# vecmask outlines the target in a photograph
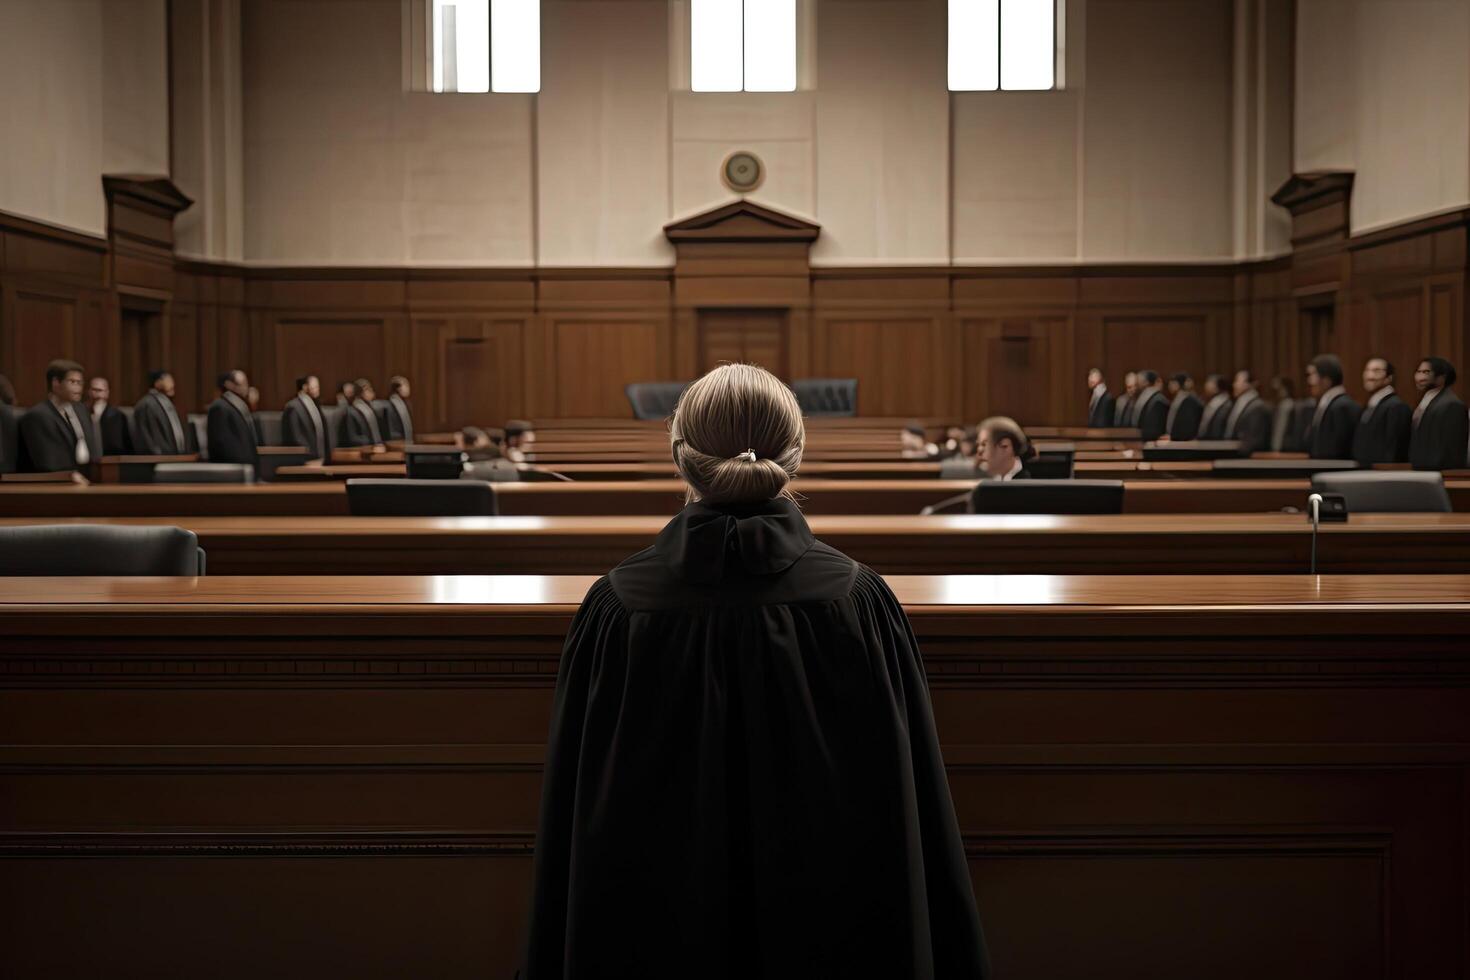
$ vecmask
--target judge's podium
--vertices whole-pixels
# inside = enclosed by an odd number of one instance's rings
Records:
[[[403,577],[0,580],[0,865],[0,973],[8,977],[511,977],[525,936],[544,744],[563,635],[591,577]],[[1010,980],[1441,977],[1464,975],[1470,894],[1470,576],[891,577],[919,640],[953,798],[997,975]]]

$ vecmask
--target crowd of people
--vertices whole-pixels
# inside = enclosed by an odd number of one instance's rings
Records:
[[[46,398],[25,410],[17,409],[14,386],[0,374],[0,472],[72,472],[75,482],[85,482],[88,465],[104,456],[177,456],[205,451],[210,462],[259,465],[259,447],[267,443],[259,412],[260,395],[243,370],[232,369],[217,376],[217,396],[203,412],[202,440],[191,419],[176,406],[176,385],[171,371],[159,369],[146,375],[147,390],[131,408],[113,403],[110,380],[101,376],[87,380],[83,366],[71,360],[54,360],[46,367]],[[336,387],[334,404],[325,403],[320,377],[309,373],[295,379],[295,393],[280,410],[280,445],[301,446],[312,461],[329,461],[333,449],[359,447],[370,453],[385,452],[388,442],[413,443],[416,437],[411,382],[401,374],[389,378],[387,398],[380,398],[367,377],[344,381]],[[523,461],[534,434],[528,422],[511,421],[502,429],[466,428],[459,436],[464,449],[486,479],[515,479],[515,463]]]
[[[1411,463],[1416,470],[1463,469],[1470,454],[1470,413],[1452,389],[1458,375],[1452,363],[1436,355],[1421,358],[1414,373],[1417,404],[1399,396],[1394,364],[1380,356],[1366,360],[1361,383],[1369,398],[1362,406],[1346,392],[1344,366],[1335,354],[1321,354],[1306,365],[1305,378],[1310,397],[1297,399],[1291,379],[1278,376],[1269,382],[1274,405],[1260,393],[1256,376],[1246,368],[1230,376],[1210,374],[1197,394],[1192,376],[1181,372],[1164,379],[1153,369],[1127,372],[1121,395],[1112,395],[1100,369],[1092,368],[1087,379],[1090,395],[1087,423],[1090,427],[1137,427],[1144,442],[1211,440],[1238,440],[1242,456],[1264,451],[1303,452],[1317,459],[1351,459],[1366,467],[1380,463]]]

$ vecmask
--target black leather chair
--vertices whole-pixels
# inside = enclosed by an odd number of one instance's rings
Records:
[[[805,416],[850,417],[857,415],[857,380],[853,378],[834,379],[820,378],[807,378],[793,381],[791,387]]]
[[[1342,473],[1319,473],[1312,476],[1312,491],[1341,494],[1346,498],[1349,513],[1452,512],[1452,502],[1445,488],[1442,474],[1438,472],[1396,471],[1361,471]]]
[[[1089,515],[1122,514],[1125,487],[1122,481],[1106,480],[1033,480],[984,481],[977,484],[971,494],[970,512],[976,514]]]
[[[283,413],[279,411],[257,411],[253,413],[255,427],[259,444],[263,446],[279,446],[284,445],[282,418]]]
[[[1028,471],[1034,479],[1052,479],[1065,480],[1073,478],[1075,469],[1075,443],[1038,443],[1035,447],[1038,452],[1037,456],[1025,464]]]
[[[143,527],[76,524],[0,527],[0,576],[201,576],[205,574],[205,555],[194,532],[172,526],[151,526]]]
[[[635,418],[642,420],[660,420],[668,418],[673,412],[679,398],[689,382],[646,382],[628,384],[625,388],[625,393],[630,403]]]
[[[248,464],[224,463],[159,463],[153,467],[153,484],[196,484],[213,483],[254,484],[256,475],[253,468]]]
[[[498,511],[494,488],[488,481],[471,480],[348,479],[346,486],[350,513],[354,516],[410,516],[428,517],[451,516],[496,516]]]
[[[192,441],[200,459],[205,461],[209,460],[209,453],[207,433],[207,414],[191,413],[187,415],[185,428],[186,437],[192,435]]]

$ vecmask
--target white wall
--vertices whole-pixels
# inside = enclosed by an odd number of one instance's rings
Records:
[[[1356,171],[1351,216],[1355,233],[1470,204],[1470,0],[1298,0],[1295,168],[1299,170],[1342,169]]]
[[[168,169],[165,0],[5,0],[0,3],[0,210],[99,235],[106,234],[101,174],[119,172],[166,174]]]

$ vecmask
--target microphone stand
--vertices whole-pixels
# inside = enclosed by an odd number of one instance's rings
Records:
[[[1310,559],[1310,574],[1317,575],[1317,541],[1320,519],[1320,507],[1323,501],[1322,495],[1313,492],[1308,499],[1311,514],[1312,528]]]

